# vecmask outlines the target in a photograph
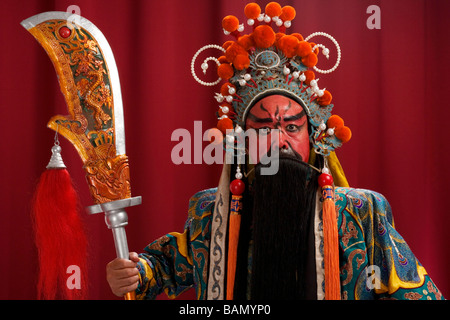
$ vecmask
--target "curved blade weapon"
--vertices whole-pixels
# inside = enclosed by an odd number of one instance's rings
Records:
[[[125,227],[129,223],[125,208],[140,204],[141,197],[131,197],[130,176],[128,158],[125,152],[125,137],[123,108],[118,71],[112,51],[105,37],[97,27],[85,18],[68,12],[45,12],[24,20],[21,24],[35,37],[48,54],[56,70],[61,90],[65,98],[69,114],[65,116],[57,115],[51,118],[46,126],[60,133],[74,145],[83,163],[90,192],[95,204],[87,208],[89,214],[104,212],[107,226],[112,229],[117,256],[128,260],[129,256]],[[134,299],[134,293],[127,293],[125,299]]]

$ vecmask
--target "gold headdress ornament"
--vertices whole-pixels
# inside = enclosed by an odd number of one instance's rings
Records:
[[[297,101],[306,111],[310,126],[310,142],[314,151],[312,158],[317,154],[324,156],[325,162],[319,181],[323,191],[324,249],[326,299],[340,299],[338,247],[336,217],[334,206],[333,176],[337,177],[336,182],[344,186],[348,185],[334,150],[351,139],[351,130],[345,125],[342,118],[331,113],[333,107],[331,103],[332,97],[330,91],[319,87],[315,73],[328,74],[336,70],[341,61],[341,52],[338,42],[329,34],[322,32],[313,33],[305,38],[299,33],[286,33],[297,13],[291,5],[282,7],[276,2],[269,2],[263,14],[259,5],[255,3],[248,3],[244,9],[248,24],[252,29],[250,33],[244,33],[244,27],[235,16],[229,15],[222,19],[222,26],[225,34],[234,36],[235,40],[226,41],[222,46],[208,45],[197,51],[191,62],[191,71],[195,80],[204,86],[214,86],[225,80],[215,98],[219,104],[217,128],[225,135],[231,131],[239,132],[244,128],[247,113],[258,100],[268,95],[277,94],[285,95]],[[227,299],[231,299],[233,295],[234,270],[239,222],[240,199],[245,187],[241,180],[242,176],[238,166],[235,180],[230,185],[232,196],[231,204],[228,267]],[[223,53],[219,58],[207,57],[200,66],[205,74],[211,60],[217,64],[218,79],[213,82],[206,82],[199,79],[195,71],[195,63],[200,53],[208,49],[217,49]],[[330,50],[322,44],[316,44],[310,40],[319,36],[326,37],[336,46],[337,60],[332,68],[324,70],[317,68],[319,52],[329,58]],[[273,28],[279,28],[277,33]]]

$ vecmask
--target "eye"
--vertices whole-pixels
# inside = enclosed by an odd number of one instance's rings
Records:
[[[263,127],[258,129],[258,134],[261,135],[267,135],[271,132],[271,128],[267,127]]]
[[[298,131],[300,127],[296,125],[292,124],[290,124],[286,126],[286,131],[291,132],[296,132]]]

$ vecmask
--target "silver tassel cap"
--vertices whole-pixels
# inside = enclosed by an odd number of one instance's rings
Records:
[[[61,155],[61,147],[58,145],[54,145],[51,150],[52,151],[52,155],[50,160],[47,166],[45,167],[48,169],[53,168],[51,169],[66,168]]]

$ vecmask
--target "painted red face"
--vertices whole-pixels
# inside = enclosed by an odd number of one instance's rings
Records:
[[[300,104],[291,99],[281,95],[272,95],[262,99],[255,104],[248,113],[245,125],[247,129],[255,129],[258,134],[258,146],[261,139],[266,139],[267,143],[267,149],[258,151],[258,158],[256,162],[260,162],[261,157],[265,155],[270,148],[271,144],[270,134],[272,129],[279,129],[279,144],[280,156],[284,152],[293,155],[306,162],[309,160],[310,148],[309,142],[308,123],[306,113]],[[272,148],[274,146],[272,140]]]

